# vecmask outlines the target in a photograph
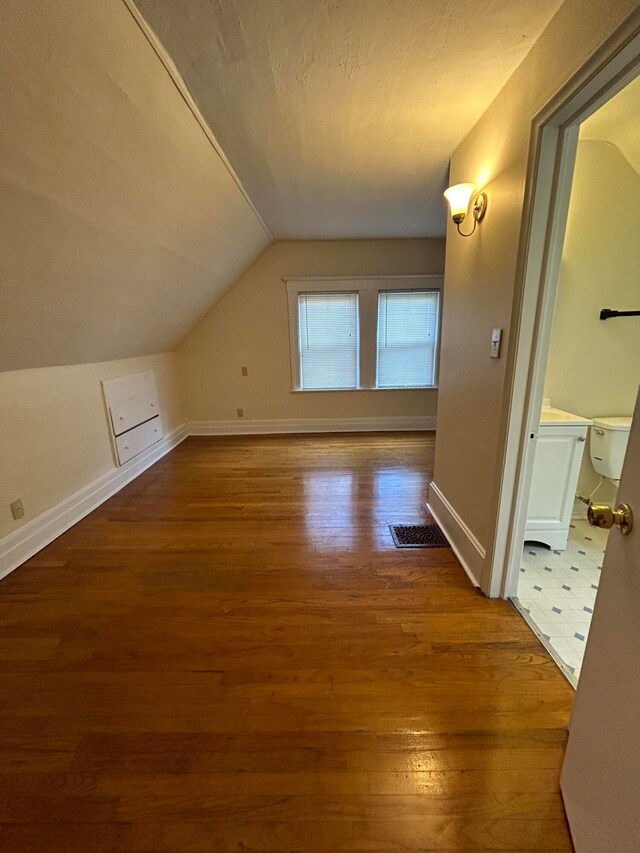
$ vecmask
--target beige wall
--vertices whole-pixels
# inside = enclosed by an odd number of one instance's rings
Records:
[[[283,277],[310,276],[436,274],[443,272],[444,241],[439,239],[421,240],[330,241],[278,242],[269,247],[251,268],[217,304],[187,338],[178,351],[188,420],[231,420],[236,418],[236,408],[243,408],[245,420],[436,415],[436,390],[291,393],[291,379],[287,295]],[[241,377],[241,366],[247,366],[249,376]]]
[[[115,468],[110,442],[108,425],[100,381],[123,375],[151,370],[155,372],[165,433],[169,432],[185,421],[178,386],[177,358],[173,352],[159,355],[94,364],[35,369],[0,373],[0,538],[52,507],[101,475]],[[26,511],[24,521],[14,522],[8,504],[21,497]]]
[[[489,193],[488,214],[472,239],[458,238],[450,223],[447,244],[443,335],[438,412],[438,439],[435,464],[435,482],[483,547],[492,546],[500,474],[499,447],[506,419],[505,372],[510,345],[509,329],[514,293],[532,119],[638,4],[633,0],[567,0],[516,72],[452,157],[450,182],[473,181]],[[488,356],[491,328],[505,328],[503,358],[495,361]]]
[[[0,33],[0,116],[0,370],[95,362],[172,350],[215,301],[269,242],[253,211],[122,0],[3,0]]]
[[[585,141],[579,144],[571,198],[545,386],[545,397],[550,397],[553,405],[589,418],[601,415],[631,415],[640,383],[640,321],[634,318],[599,319],[600,308],[640,309],[640,241],[637,236],[640,219],[640,178],[615,146],[607,142]]]

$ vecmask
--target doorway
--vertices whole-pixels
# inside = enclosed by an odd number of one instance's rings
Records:
[[[640,308],[638,280],[640,249],[635,234],[640,208],[640,80],[638,76],[639,39],[634,39],[601,69],[576,88],[573,96],[539,119],[538,172],[531,209],[531,238],[524,276],[519,347],[516,362],[500,519],[493,555],[492,589],[513,601],[575,687],[597,596],[608,532],[587,526],[586,512],[589,502],[615,505],[618,479],[640,376],[640,317],[616,315],[600,319],[602,309],[629,311]],[[607,446],[607,459],[597,461],[602,446]],[[614,450],[615,466],[606,467]]]
[[[635,78],[580,125],[557,286],[544,378],[544,393],[534,454],[524,537],[513,602],[575,687],[578,680],[596,600],[609,531],[588,525],[587,508],[593,504],[616,505],[616,498],[640,377],[640,316],[633,316],[634,309],[640,310],[640,242],[637,238],[637,224],[640,219],[640,77]]]

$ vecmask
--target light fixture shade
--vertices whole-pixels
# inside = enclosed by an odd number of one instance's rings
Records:
[[[471,198],[475,188],[474,184],[470,183],[462,183],[452,186],[445,190],[444,195],[449,204],[452,218],[456,221],[462,221],[467,212]]]

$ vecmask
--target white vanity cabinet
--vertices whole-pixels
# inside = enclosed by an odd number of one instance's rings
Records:
[[[580,467],[590,424],[590,420],[550,407],[545,407],[542,412],[536,444],[535,455],[525,534],[525,540],[543,543],[556,550],[562,550],[566,548]]]

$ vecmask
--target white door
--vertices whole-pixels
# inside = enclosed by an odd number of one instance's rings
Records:
[[[630,436],[617,501],[627,503],[635,513],[635,527],[626,537],[614,528],[610,533],[589,636],[575,701],[561,782],[563,795],[576,853],[637,853],[640,849],[640,401],[639,397]]]

